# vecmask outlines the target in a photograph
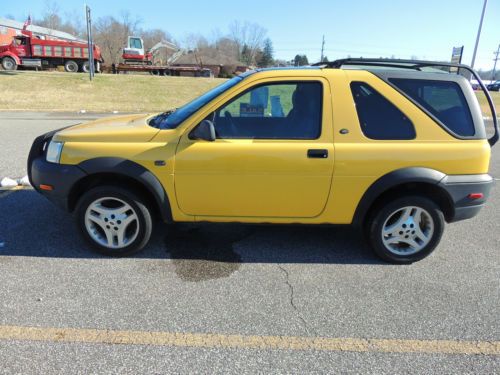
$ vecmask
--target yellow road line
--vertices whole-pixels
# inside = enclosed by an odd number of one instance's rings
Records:
[[[131,331],[88,329],[62,328],[48,328],[13,326],[0,326],[0,340],[41,341],[49,342],[86,343],[183,347],[221,348],[236,349],[286,350],[307,351],[313,350],[320,351],[342,352],[413,353],[448,354],[469,355],[500,355],[500,341],[480,341],[377,339],[301,337],[285,336],[253,336],[214,334]]]

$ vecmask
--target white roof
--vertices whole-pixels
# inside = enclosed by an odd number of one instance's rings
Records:
[[[27,30],[40,35],[48,36],[64,40],[77,41],[83,41],[75,36],[65,32],[60,31],[38,26],[34,25],[28,25]],[[14,29],[19,30],[23,30],[24,26],[24,23],[0,17],[0,27],[5,27]]]

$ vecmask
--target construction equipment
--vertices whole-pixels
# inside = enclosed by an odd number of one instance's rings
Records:
[[[175,51],[174,55],[180,56],[183,53],[176,45],[170,42],[164,40],[159,42],[152,47],[145,53],[144,43],[142,38],[133,36],[128,36],[127,46],[124,48],[122,57],[125,64],[146,65],[154,65],[157,58],[158,53],[162,48]]]
[[[179,57],[186,53],[186,51],[177,47],[176,45],[168,41],[163,40],[157,43],[147,51],[145,51],[143,38],[134,36],[128,36],[127,45],[123,50],[122,59],[123,57],[123,63],[112,65],[112,72],[116,74],[132,72],[145,72],[152,75],[165,76],[178,76],[209,77],[213,75],[210,69],[201,67],[183,66],[171,66]],[[165,49],[175,51],[164,63],[159,60],[158,55],[161,49]]]

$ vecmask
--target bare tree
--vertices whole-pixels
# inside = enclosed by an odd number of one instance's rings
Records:
[[[229,36],[234,42],[237,45],[240,56],[238,57],[241,59],[248,59],[250,64],[255,64],[257,52],[263,47],[263,43],[267,34],[267,30],[255,23],[252,23],[247,21],[243,23],[240,21],[233,21],[229,26]]]
[[[40,21],[40,25],[48,28],[56,30],[60,30],[62,22],[60,15],[60,8],[59,4],[55,1],[45,0],[44,4],[44,8],[43,19]]]
[[[64,21],[60,14],[60,7],[58,3],[59,2],[46,0],[42,19],[36,21],[35,23],[40,26],[53,30],[63,31],[78,37],[83,37],[84,29],[83,24],[81,21],[82,16],[73,14],[65,14]]]

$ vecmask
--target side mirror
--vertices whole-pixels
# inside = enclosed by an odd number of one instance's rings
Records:
[[[216,136],[215,129],[213,122],[208,120],[204,120],[190,133],[189,138],[192,139],[203,140],[212,142],[216,140]]]

